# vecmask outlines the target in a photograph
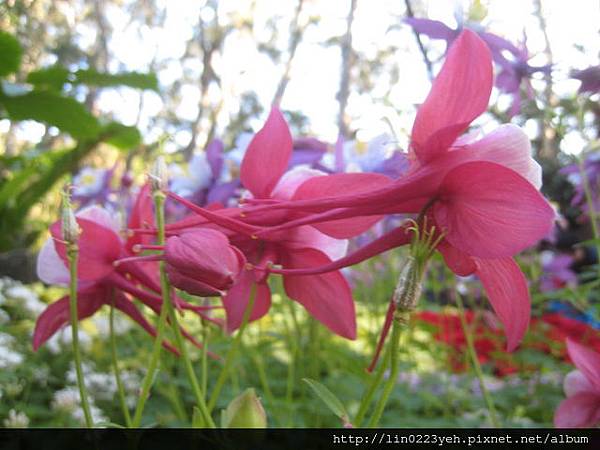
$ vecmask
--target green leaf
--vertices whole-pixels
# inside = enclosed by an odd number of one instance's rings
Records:
[[[112,122],[103,127],[102,134],[108,136],[106,142],[120,149],[125,150],[138,146],[142,141],[141,135],[137,128],[133,126],[126,126],[116,122]]]
[[[148,74],[136,72],[126,72],[114,74],[102,73],[89,69],[85,70],[80,70],[75,73],[75,82],[98,87],[125,86],[141,89],[148,89],[158,91],[158,81],[155,74]]]
[[[56,65],[38,70],[29,73],[27,77],[27,82],[32,84],[37,88],[44,88],[60,92],[62,89],[64,84],[69,81],[69,72],[66,68]]]
[[[8,33],[0,30],[0,76],[4,76],[17,71],[20,65],[22,53],[22,49],[19,43],[15,37]]]
[[[93,138],[97,136],[100,130],[100,126],[97,120],[82,104],[71,98],[64,97],[56,93],[47,91],[33,91],[24,95],[9,97],[0,97],[0,101],[6,109],[11,120],[33,120],[46,123],[57,127],[62,131],[69,133],[75,138]]]
[[[344,422],[348,422],[349,418],[349,415],[340,400],[326,387],[322,384],[312,379],[307,378],[303,378],[303,381],[307,383],[318,397],[319,397],[332,412]]]

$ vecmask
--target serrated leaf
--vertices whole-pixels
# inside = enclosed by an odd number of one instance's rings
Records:
[[[100,126],[97,120],[82,104],[71,98],[64,97],[56,93],[47,91],[33,91],[24,95],[11,97],[0,97],[0,101],[7,111],[10,119],[15,120],[34,120],[55,126],[61,130],[70,134],[75,138],[93,138],[97,136],[100,130]]]
[[[0,30],[0,76],[5,76],[18,70],[20,65],[22,53],[22,49],[19,43],[15,37],[8,33]]]
[[[57,65],[49,67],[30,72],[27,77],[27,82],[32,84],[38,88],[44,88],[60,92],[67,81],[69,81],[69,72],[66,68]]]
[[[347,423],[349,416],[345,408],[340,400],[326,387],[322,384],[312,379],[307,378],[303,378],[303,381],[309,385],[313,391],[325,404],[333,413],[343,421]]]
[[[99,87],[124,86],[141,89],[148,89],[158,91],[158,81],[155,74],[151,74],[135,72],[126,72],[113,74],[101,73],[91,69],[75,71],[75,78],[74,82]]]

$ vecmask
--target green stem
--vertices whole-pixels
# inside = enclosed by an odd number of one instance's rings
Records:
[[[209,332],[210,330],[208,326],[208,322],[202,319],[202,324],[203,330],[202,334],[203,338],[203,344],[201,356],[201,388],[206,400],[206,395],[208,387],[208,354]]]
[[[126,397],[124,387],[122,381],[118,364],[116,341],[114,329],[114,290],[111,294],[113,297],[112,305],[111,305],[109,321],[110,339],[112,361],[113,365],[115,378],[118,390],[119,398],[121,407],[125,421],[126,426],[130,428],[132,426],[131,417],[126,401]]]
[[[204,418],[206,424],[211,428],[215,428],[216,426],[211,416],[205,400],[205,396],[198,381],[182,335],[174,305],[171,299],[171,288],[168,280],[164,261],[159,262],[160,274],[160,278],[163,303],[167,310],[169,318],[174,332],[176,345],[181,354],[186,372],[192,388],[199,409]],[[165,195],[160,191],[154,192],[155,211],[158,234],[157,245],[164,245],[165,239],[164,204],[165,200]]]
[[[354,427],[360,427],[368,409],[372,402],[375,393],[381,384],[386,369],[390,351],[390,346],[388,346],[385,352],[380,365],[375,373],[372,377],[371,382],[367,391],[362,398],[355,420],[353,422]]]
[[[161,307],[157,328],[157,332],[153,347],[152,353],[148,369],[142,383],[142,389],[137,403],[132,424],[135,428],[140,426],[143,410],[156,374],[164,335],[167,316],[167,309],[164,304]]]
[[[462,328],[467,342],[467,347],[470,358],[477,377],[479,381],[480,387],[488,410],[491,423],[494,428],[499,428],[500,425],[498,421],[494,403],[486,387],[485,382],[474,344],[472,334],[467,324],[464,311],[464,306],[461,297],[455,289],[455,296]]]
[[[245,310],[240,327],[232,343],[226,356],[226,360],[211,394],[208,406],[208,412],[211,413],[215,406],[228,375],[232,364],[238,349],[243,335],[253,309],[256,297],[256,284],[252,284],[250,292],[248,304]]]
[[[80,394],[81,403],[84,414],[86,425],[89,428],[93,427],[93,421],[91,413],[84,381],[78,335],[78,319],[77,296],[77,275],[78,253],[78,246],[74,243],[68,243],[67,254],[70,272],[70,316],[72,336],[72,344],[75,362],[75,366],[78,386]]]
[[[399,350],[400,329],[401,323],[397,318],[394,318],[392,329],[392,333],[390,347],[390,353],[388,356],[390,370],[390,374],[384,386],[384,389],[374,411],[368,426],[371,428],[377,427],[389,398],[398,378],[399,366],[398,356]]]

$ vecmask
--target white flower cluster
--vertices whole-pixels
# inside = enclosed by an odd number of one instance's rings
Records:
[[[55,392],[51,405],[53,410],[60,413],[67,413],[82,425],[85,425],[85,416],[80,401],[79,390],[73,386],[69,386]],[[88,400],[92,417],[94,423],[104,422],[108,421],[102,410],[96,406],[92,397],[89,397]]]
[[[52,354],[58,354],[64,351],[65,348],[71,347],[72,339],[72,333],[70,327],[67,326],[54,334],[44,345]],[[79,344],[82,349],[89,349],[92,342],[92,337],[86,332],[79,327],[78,332]]]
[[[4,332],[0,332],[0,369],[10,369],[22,363],[24,358],[23,355],[18,352],[14,351],[11,347],[15,341],[14,337]]]
[[[3,425],[7,428],[26,428],[29,426],[30,420],[25,413],[11,409],[8,414],[8,417],[3,421]]]
[[[38,295],[29,288],[18,281],[13,280],[7,277],[0,278],[0,306],[8,300],[17,300],[22,308],[32,315],[36,317],[45,309],[47,305],[39,299]]]

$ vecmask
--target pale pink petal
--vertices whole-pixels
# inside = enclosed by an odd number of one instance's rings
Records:
[[[268,284],[256,282],[252,271],[244,270],[237,279],[234,285],[222,299],[223,304],[226,312],[226,328],[228,332],[232,332],[239,328],[242,322],[244,314],[248,304],[252,287],[254,284],[256,297],[252,312],[250,316],[250,321],[258,320],[269,312],[271,301],[271,293]]]
[[[120,228],[119,223],[114,214],[109,213],[106,209],[96,205],[92,205],[81,210],[77,212],[76,217],[86,219],[97,224],[107,228],[117,234],[120,232]]]
[[[256,134],[249,145],[241,165],[240,177],[243,185],[257,198],[268,198],[287,168],[292,151],[292,138],[287,124],[283,116],[277,107],[273,107],[265,124]]]
[[[446,231],[445,239],[456,248],[470,255],[486,258],[493,258],[511,256],[533,245],[548,234],[553,224],[555,215],[554,210],[533,185],[514,171],[495,163],[479,161],[465,163],[451,170],[444,179],[440,187],[439,199],[432,205],[436,223]]]
[[[37,271],[37,276],[44,282],[48,284],[63,285],[68,285],[70,278],[69,271],[67,267],[56,251],[53,239],[49,238],[45,242],[38,255],[36,267]]]
[[[555,427],[559,428],[592,427],[600,423],[600,394],[593,392],[581,392],[562,401],[555,412],[554,421]]]
[[[568,373],[565,378],[563,384],[565,394],[568,398],[578,393],[585,391],[594,391],[595,387],[588,379],[580,370],[575,370]]]
[[[494,259],[486,259],[474,258],[477,268],[476,272],[484,287],[491,305],[504,326],[507,342],[508,351],[512,351],[518,346],[527,330],[530,318],[530,298],[526,279],[519,267],[512,258]]]
[[[339,259],[346,255],[348,247],[348,240],[344,239],[335,239],[317,230],[311,226],[302,226],[291,230],[284,232],[287,237],[285,241],[286,248],[292,249],[313,248],[319,250],[328,256],[330,259],[335,260]]]
[[[322,323],[335,333],[349,339],[356,339],[356,321],[354,303],[349,285],[339,271],[335,271],[319,275],[299,276],[284,276],[284,285],[287,295],[303,305],[314,318]],[[284,266],[292,268],[296,267],[301,268],[306,267],[321,266],[332,262],[325,254],[313,249],[305,249],[288,253],[283,260]]]
[[[493,80],[491,54],[486,44],[476,34],[469,30],[464,30],[449,49],[444,65],[436,78],[425,102],[419,107],[411,135],[413,149],[421,162],[427,162],[447,150],[450,146],[468,127],[471,122],[486,110],[491,92]]]
[[[571,339],[566,340],[569,355],[575,365],[597,389],[600,393],[600,354],[578,343]]]
[[[478,160],[494,162],[509,168],[515,171],[525,178],[539,190],[542,184],[542,174],[541,167],[532,157],[532,152],[529,139],[522,129],[515,125],[511,124],[504,124],[499,127],[478,141],[470,143],[465,148],[457,151],[472,151]]]
[[[319,170],[313,169],[306,167],[296,167],[285,173],[279,181],[273,190],[271,197],[280,200],[290,200],[294,195],[298,187],[309,178],[328,175],[326,173]]]

